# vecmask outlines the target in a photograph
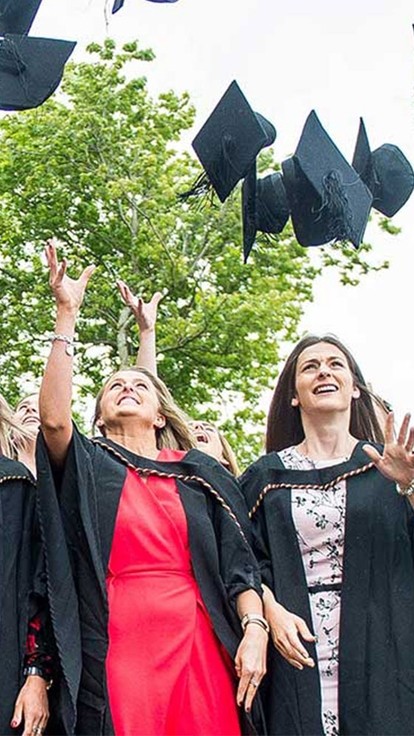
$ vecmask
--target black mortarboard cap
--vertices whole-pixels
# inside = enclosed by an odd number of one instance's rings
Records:
[[[41,2],[41,0],[0,0],[0,37],[10,33],[20,34],[24,35],[28,33],[32,24]]]
[[[193,141],[192,145],[205,171],[206,175],[192,193],[202,192],[208,182],[215,190],[221,202],[225,201],[237,183],[246,176],[261,149],[272,144],[276,137],[276,132],[272,124],[260,115],[252,110],[236,81],[233,81]]]
[[[114,0],[113,6],[112,9],[112,14],[116,13],[116,12],[122,8],[124,4],[124,0]],[[170,3],[178,1],[176,0],[150,0],[151,2],[164,3]]]
[[[246,262],[254,244],[257,231],[272,234],[281,233],[288,220],[290,212],[282,175],[279,171],[257,180],[256,173],[256,165],[254,164],[243,182],[242,191],[243,242],[244,262]]]
[[[362,240],[368,220],[372,199],[371,193],[358,174],[346,160],[322,126],[315,112],[313,110],[307,118],[298,146],[293,157],[282,163],[283,177],[291,212],[292,222],[297,240],[302,246],[317,246],[333,241],[349,240],[357,248]]]
[[[29,109],[39,106],[55,91],[61,80],[65,64],[77,43],[69,41],[32,37],[13,34],[8,34],[0,42],[0,109],[7,110],[18,110]]]
[[[372,207],[376,209],[388,217],[395,215],[408,199],[414,189],[414,172],[412,166],[398,147],[392,144],[384,144],[371,152],[368,138],[364,122],[361,118],[352,164],[373,195]]]

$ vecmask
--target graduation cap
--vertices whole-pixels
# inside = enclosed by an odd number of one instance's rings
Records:
[[[272,234],[281,233],[289,218],[290,211],[282,176],[280,172],[273,173],[258,180],[256,174],[256,164],[254,164],[243,182],[242,191],[243,242],[244,260],[245,264],[255,241],[257,231]]]
[[[372,207],[388,217],[392,217],[405,204],[414,189],[414,170],[402,152],[397,146],[390,144],[384,144],[371,152],[364,121],[361,117],[352,165],[373,194]]]
[[[65,64],[77,43],[61,40],[39,38],[13,34],[7,34],[4,39],[0,39],[0,109],[7,110],[18,110],[29,109],[39,106],[55,91],[61,80]]]
[[[114,2],[111,13],[114,14],[123,7],[124,3],[124,0],[114,0]],[[178,1],[176,0],[150,0],[151,2],[164,3],[170,3]]]
[[[253,111],[237,83],[233,81],[228,88],[203,126],[192,142],[193,147],[205,171],[190,191],[183,194],[183,197],[195,194],[204,194],[212,185],[221,202],[225,201],[237,183],[246,176],[261,149],[272,144],[276,137],[276,132],[272,124],[259,114]]]
[[[292,222],[297,240],[302,246],[317,246],[333,241],[349,240],[357,248],[362,240],[368,220],[372,199],[372,194],[353,167],[348,163],[322,126],[315,112],[311,111],[307,119],[299,143],[293,157],[282,163],[283,177],[291,212]]]
[[[0,35],[3,36],[9,33],[21,34],[24,35],[28,33],[41,3],[41,0],[0,0]]]

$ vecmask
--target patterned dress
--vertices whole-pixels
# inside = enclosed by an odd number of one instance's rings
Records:
[[[293,522],[295,527],[310,596],[310,603],[314,632],[318,638],[316,646],[321,687],[321,700],[322,720],[326,736],[339,736],[338,715],[338,667],[340,608],[340,587],[342,580],[346,501],[346,481],[341,481],[334,487],[326,491],[319,489],[306,490],[292,489],[291,497]],[[305,470],[324,467],[344,462],[346,458],[316,462],[304,456],[293,446],[278,453],[286,469]]]

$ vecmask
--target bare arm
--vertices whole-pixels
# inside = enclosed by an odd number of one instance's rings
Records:
[[[53,341],[40,390],[39,403],[41,426],[51,458],[56,465],[63,465],[72,434],[71,408],[73,367],[73,353],[68,342],[59,339]],[[77,315],[82,302],[87,283],[94,270],[94,265],[85,269],[78,280],[70,279],[66,274],[67,265],[65,260],[58,264],[55,244],[49,240],[45,251],[50,274],[49,281],[56,303],[57,310],[54,335],[73,340]]]
[[[127,285],[122,281],[118,281],[117,284],[122,298],[124,302],[131,310],[134,315],[139,330],[140,340],[139,349],[137,354],[136,365],[146,368],[157,376],[156,349],[156,324],[158,304],[162,297],[161,292],[156,292],[147,304],[139,297],[134,296]]]
[[[237,651],[235,659],[235,666],[239,681],[237,692],[237,705],[244,703],[245,710],[249,712],[258,687],[266,671],[266,658],[268,639],[268,634],[261,624],[253,621],[245,626],[244,634]],[[263,607],[261,597],[253,590],[247,590],[237,596],[237,610],[241,621],[246,614],[263,617]]]

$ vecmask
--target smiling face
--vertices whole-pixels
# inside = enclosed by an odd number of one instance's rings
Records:
[[[107,430],[115,426],[130,424],[136,422],[140,424],[140,428],[154,430],[165,425],[165,419],[160,412],[158,395],[154,385],[148,376],[135,370],[121,370],[113,375],[105,385],[100,399],[99,410],[100,415],[97,421],[98,426]]]
[[[27,428],[36,431],[38,430],[40,425],[39,408],[39,399],[38,394],[33,394],[20,401],[15,411],[15,420]]]
[[[320,412],[327,412],[350,411],[352,399],[358,398],[360,394],[359,390],[355,385],[354,379],[345,355],[339,348],[332,344],[324,342],[319,342],[304,349],[300,354],[297,360],[295,378],[295,393],[292,399],[292,405],[300,408],[301,413],[312,414]]]
[[[197,444],[197,448],[201,451],[215,458],[221,462],[223,462],[223,449],[218,431],[214,426],[206,422],[200,421],[194,421],[189,423],[190,428],[195,437]]]

